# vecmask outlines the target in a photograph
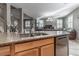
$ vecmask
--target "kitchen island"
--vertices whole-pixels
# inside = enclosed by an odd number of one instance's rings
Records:
[[[56,42],[56,37],[58,37],[63,36],[68,37],[68,33],[63,33],[65,32],[60,33],[56,32],[55,33],[46,35],[42,35],[29,37],[21,37],[17,34],[13,33],[8,34],[2,33],[0,35],[0,55],[7,56],[12,56],[10,55],[15,56],[53,56],[57,53],[55,52],[56,50],[56,44],[55,46]]]

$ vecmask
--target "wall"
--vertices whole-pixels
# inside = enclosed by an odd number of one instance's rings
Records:
[[[74,28],[77,32],[77,40],[79,40],[79,7],[77,8],[64,18],[65,26],[66,29],[67,27],[67,22],[66,24],[67,18],[68,16],[72,14],[73,14],[73,30]]]
[[[22,32],[20,33],[24,33],[24,29],[23,25],[24,27],[24,22],[23,21],[24,17],[23,14],[25,13],[30,16],[31,14],[32,13],[26,10],[27,9],[22,8],[22,19],[21,17],[22,21]],[[17,8],[20,8],[20,6],[14,3],[9,4],[12,5]],[[8,4],[8,7],[10,10],[9,6]],[[25,17],[25,19],[27,18],[29,17]],[[8,18],[10,19],[9,16]]]
[[[77,33],[77,38],[79,41],[79,8],[77,8],[73,13],[74,17],[72,18],[74,19],[73,24],[74,22],[73,26],[75,30],[76,30],[78,34]]]
[[[0,17],[0,32],[4,32],[4,22],[1,20],[5,20]]]
[[[7,4],[1,3],[0,4],[0,31],[3,32],[7,32],[7,26],[6,13],[6,8],[7,10],[6,5]]]
[[[10,5],[12,4],[8,3],[6,4],[7,6],[7,25],[10,26],[11,22],[10,11]],[[7,32],[9,32],[9,29],[7,29]]]

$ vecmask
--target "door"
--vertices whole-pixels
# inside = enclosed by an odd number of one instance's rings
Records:
[[[54,44],[49,44],[51,45],[48,45],[41,47],[41,56],[54,56]]]
[[[39,54],[38,48],[36,48],[34,49],[25,51],[16,53],[17,56],[38,56]]]

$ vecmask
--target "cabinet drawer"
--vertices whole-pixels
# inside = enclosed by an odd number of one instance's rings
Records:
[[[17,56],[39,56],[39,52],[37,47],[36,49],[29,50],[20,52],[15,54]]]
[[[30,42],[26,43],[20,43],[15,45],[15,52],[17,52],[29,49],[36,47],[37,47],[48,44],[53,43],[54,43],[54,38],[49,38],[51,39],[46,39],[35,41]]]
[[[42,46],[47,44],[54,43],[54,38],[50,38],[48,39],[47,39],[36,41],[32,44],[35,46]]]
[[[10,46],[6,46],[4,47],[0,47],[0,56],[3,56],[10,55]]]

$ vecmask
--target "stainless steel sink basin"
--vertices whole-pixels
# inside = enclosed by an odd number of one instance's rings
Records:
[[[30,34],[20,34],[20,37],[30,37],[37,36],[44,35],[48,35],[45,33],[34,33]]]
[[[32,33],[31,35],[35,36],[46,35],[48,34],[44,33]]]

